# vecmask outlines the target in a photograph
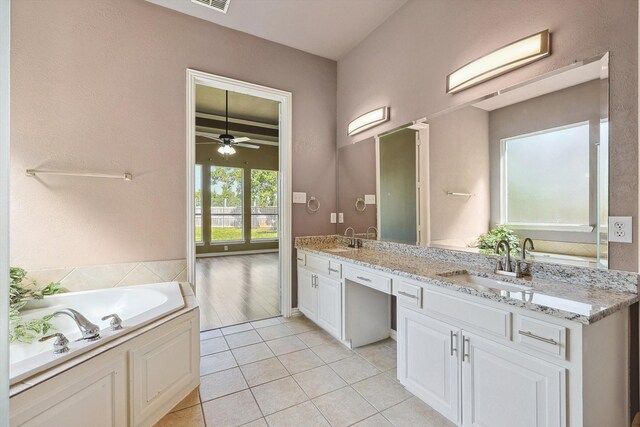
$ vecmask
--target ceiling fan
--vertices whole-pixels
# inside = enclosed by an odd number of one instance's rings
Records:
[[[213,140],[216,143],[222,144],[217,151],[222,154],[227,155],[236,153],[236,150],[232,147],[235,145],[242,147],[254,149],[260,149],[258,145],[244,143],[251,140],[247,137],[243,137],[237,138],[229,134],[229,113],[228,109],[229,100],[228,98],[229,92],[225,90],[226,103],[225,126],[225,133],[220,135],[206,132],[195,131],[196,136],[199,136]]]

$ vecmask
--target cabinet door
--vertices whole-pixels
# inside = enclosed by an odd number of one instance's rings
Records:
[[[452,421],[458,424],[459,416],[459,341],[460,331],[456,328],[399,305],[398,312],[398,376],[401,383],[410,391]]]
[[[314,286],[315,275],[305,268],[298,267],[298,308],[306,317],[313,321],[317,321],[317,294],[316,289]]]
[[[565,399],[566,391],[566,369],[513,350],[502,345],[463,331],[462,382],[463,426],[502,427],[554,427],[566,425]]]
[[[341,332],[341,317],[342,295],[341,282],[318,275],[317,284],[318,306],[317,318],[318,325],[340,340]]]

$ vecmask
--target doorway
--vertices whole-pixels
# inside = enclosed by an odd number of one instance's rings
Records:
[[[291,279],[290,195],[291,147],[291,94],[277,90],[188,69],[187,165],[188,225],[187,229],[189,281],[194,288],[200,307],[202,331],[281,315],[288,317],[291,311],[290,283]]]

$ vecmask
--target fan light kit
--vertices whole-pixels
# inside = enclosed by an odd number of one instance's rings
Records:
[[[236,150],[230,145],[223,145],[219,147],[217,151],[221,154],[226,155],[231,155],[236,153]]]

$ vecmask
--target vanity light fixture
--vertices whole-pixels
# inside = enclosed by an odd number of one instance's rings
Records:
[[[494,51],[463,66],[447,76],[446,89],[447,93],[454,93],[485,81],[550,55],[550,35],[549,30],[544,30],[507,45]]]
[[[220,146],[217,151],[221,154],[226,155],[232,155],[236,153],[236,150],[230,145],[225,145],[227,144]]]
[[[348,135],[351,136],[364,131],[389,120],[389,107],[381,107],[364,114],[351,121],[348,126]]]

